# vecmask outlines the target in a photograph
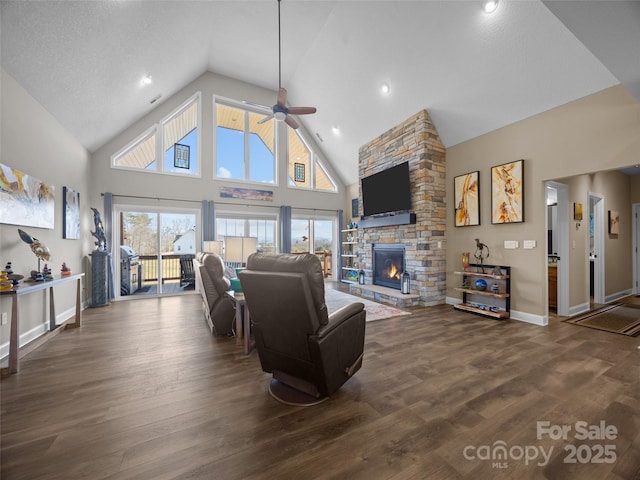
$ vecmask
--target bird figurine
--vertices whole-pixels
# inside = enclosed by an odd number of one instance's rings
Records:
[[[25,243],[29,244],[31,249],[36,256],[39,260],[50,261],[50,257],[51,258],[49,249],[37,239],[33,237],[24,231],[18,228],[19,236]]]
[[[94,219],[95,231],[91,231],[91,234],[98,240],[94,243],[97,247],[98,251],[106,251],[106,238],[103,225],[99,211],[96,208],[90,207],[94,214]]]
[[[475,259],[482,273],[484,273],[483,260],[489,257],[489,249],[487,245],[483,243],[482,244],[478,238],[475,239],[476,245],[476,249],[474,255]],[[486,256],[483,254],[486,248]]]

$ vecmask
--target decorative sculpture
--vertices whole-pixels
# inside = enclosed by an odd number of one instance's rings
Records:
[[[475,239],[476,244],[476,248],[474,256],[481,272],[484,273],[483,263],[484,259],[489,258],[489,247],[485,244],[480,242],[478,238]],[[483,254],[486,248],[486,256]]]
[[[98,240],[94,243],[97,247],[97,251],[106,251],[107,246],[103,223],[102,222],[99,211],[96,208],[90,207],[94,214],[95,231],[91,231],[91,234]]]
[[[50,261],[51,256],[48,248],[37,239],[20,229],[18,229],[19,235],[22,240],[26,243],[29,244],[32,251],[38,259],[38,272],[40,272],[40,260]]]

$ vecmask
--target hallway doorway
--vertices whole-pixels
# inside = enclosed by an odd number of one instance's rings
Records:
[[[594,305],[605,304],[604,285],[604,269],[605,263],[604,242],[605,228],[604,197],[600,194],[588,192],[589,208],[589,241],[590,299],[590,308],[594,308]]]

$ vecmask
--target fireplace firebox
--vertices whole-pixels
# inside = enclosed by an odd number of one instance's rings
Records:
[[[404,245],[398,244],[373,244],[372,260],[373,274],[372,280],[373,284],[401,290],[401,279],[404,268],[404,262],[405,250]]]

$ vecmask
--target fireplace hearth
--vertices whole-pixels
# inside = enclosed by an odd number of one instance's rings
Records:
[[[404,245],[398,244],[375,244],[371,246],[373,250],[372,255],[373,262],[372,263],[373,271],[372,284],[401,290],[401,277],[404,270],[405,262],[404,258],[405,254],[405,250]]]

